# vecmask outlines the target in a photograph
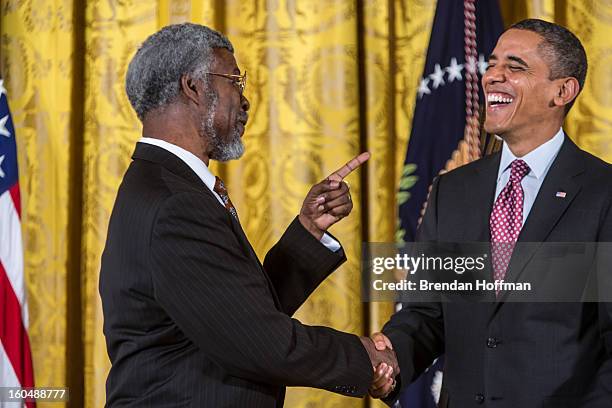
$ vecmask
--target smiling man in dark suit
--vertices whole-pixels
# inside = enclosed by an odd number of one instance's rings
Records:
[[[491,242],[492,279],[514,281],[537,260],[545,264],[549,259],[537,254],[510,256],[495,249],[508,244],[517,253],[516,243],[577,242],[612,242],[612,170],[610,165],[579,149],[564,133],[562,126],[565,117],[584,85],[587,69],[586,53],[580,41],[566,28],[539,20],[525,20],[514,25],[502,34],[491,56],[482,83],[487,100],[485,130],[504,139],[502,151],[442,175],[434,182],[426,212],[417,238],[422,241],[471,242]],[[398,389],[409,384],[441,354],[445,354],[444,380],[440,398],[440,407],[462,408],[482,406],[505,408],[612,408],[612,304],[604,302],[529,303],[511,302],[509,293],[491,293],[491,303],[470,302],[407,304],[384,326],[383,331],[372,336],[379,348],[393,347],[397,354],[401,372],[397,379],[401,386],[394,389],[391,379],[377,379],[370,393],[391,403],[398,397]],[[586,274],[589,270],[575,270],[575,274]],[[549,286],[557,284],[552,273]],[[609,281],[610,269],[602,276]]]
[[[243,93],[247,81],[235,62],[232,45],[223,35],[201,25],[183,24],[166,27],[147,39],[130,62],[126,82],[127,96],[143,124],[143,138],[138,141],[131,163],[120,186],[111,217],[100,273],[100,291],[104,313],[104,332],[112,365],[107,381],[107,407],[282,407],[286,385],[316,387],[349,396],[365,396],[373,376],[373,367],[383,361],[397,367],[393,351],[377,351],[371,340],[324,327],[307,326],[290,317],[315,288],[346,259],[339,243],[325,231],[352,211],[349,188],[342,179],[370,157],[365,152],[310,189],[300,212],[261,265],[241,227],[239,217],[223,182],[208,170],[209,160],[225,161],[240,158],[244,149],[241,139],[248,117],[249,103]]]

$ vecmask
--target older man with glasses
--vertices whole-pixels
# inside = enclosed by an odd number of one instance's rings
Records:
[[[225,161],[240,158],[245,149],[241,140],[248,118],[249,103],[244,94],[247,73],[241,75],[230,43],[222,34],[197,24],[167,26],[147,39],[130,62],[125,87],[131,103],[143,125],[143,133],[116,197],[101,265],[100,291],[104,313],[104,331],[112,366],[107,381],[107,406],[188,407],[282,407],[286,386],[311,386],[350,396],[365,396],[373,378],[373,368],[381,363],[397,368],[396,356],[392,350],[377,351],[371,340],[324,327],[308,327],[290,317],[319,284],[346,259],[341,246],[326,230],[352,211],[349,187],[342,179],[368,159],[369,154],[364,152],[309,190],[300,212],[261,265],[241,227],[238,214],[222,181],[208,170],[209,160]]]

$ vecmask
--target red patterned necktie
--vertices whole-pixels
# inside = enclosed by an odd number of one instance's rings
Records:
[[[215,177],[215,183],[214,190],[221,198],[223,202],[225,207],[236,220],[238,220],[238,217],[236,209],[229,198],[228,193],[223,182],[219,177]]]
[[[494,280],[503,280],[505,276],[515,244],[517,240],[522,227],[523,215],[524,192],[521,183],[522,179],[529,173],[530,168],[523,160],[517,159],[511,163],[511,172],[509,181],[500,193],[495,202],[490,217],[490,224],[492,260]]]

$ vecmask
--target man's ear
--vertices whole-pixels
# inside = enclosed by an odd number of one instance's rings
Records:
[[[199,104],[199,95],[202,90],[198,83],[198,81],[188,74],[181,75],[180,81],[181,91],[185,96],[187,98],[197,104]]]
[[[557,79],[559,85],[558,89],[553,101],[556,106],[564,106],[572,102],[577,96],[580,91],[580,86],[576,78],[572,77],[565,78]]]

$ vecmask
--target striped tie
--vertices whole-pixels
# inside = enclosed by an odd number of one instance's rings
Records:
[[[219,177],[215,177],[215,183],[214,190],[221,198],[223,202],[225,207],[236,220],[238,220],[238,217],[236,209],[232,203],[230,199],[226,188],[223,182]]]

